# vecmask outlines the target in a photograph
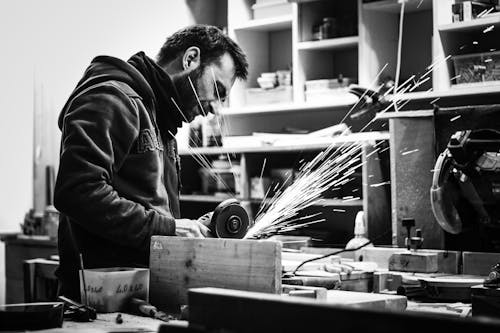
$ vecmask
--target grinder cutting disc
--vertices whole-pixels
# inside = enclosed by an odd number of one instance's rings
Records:
[[[245,210],[236,199],[227,199],[219,204],[214,211],[211,220],[209,228],[218,238],[243,238],[245,235],[249,226],[249,218],[247,213]]]

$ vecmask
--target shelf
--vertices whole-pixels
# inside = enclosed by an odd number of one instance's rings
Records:
[[[292,25],[292,17],[293,16],[289,15],[282,16],[262,19],[251,20],[233,28],[236,32],[241,31],[276,31],[280,30],[291,29]]]
[[[234,198],[234,197],[228,194],[229,195],[214,195],[216,194],[208,195],[199,195],[181,194],[179,198],[181,202],[182,201],[201,202],[207,202],[218,203],[230,198]]]
[[[243,107],[222,109],[220,113],[224,116],[233,116],[255,114],[277,113],[281,113],[303,111],[310,111],[332,109],[344,109],[350,107],[356,103],[357,98],[353,95],[352,101],[341,100],[337,103],[299,103],[273,104],[250,106]]]
[[[385,0],[381,1],[377,1],[363,4],[363,9],[368,10],[384,12],[391,13],[400,13],[401,5],[398,0]],[[432,10],[432,0],[407,0],[405,7],[405,13],[417,12],[419,11]]]
[[[349,199],[345,200],[341,199],[321,199],[313,206],[339,207],[359,207],[363,205],[363,199]],[[229,195],[225,196],[213,195],[188,195],[184,194],[180,196],[180,201],[202,202],[213,203],[219,203],[225,200],[233,197]],[[249,200],[255,204],[261,204],[263,199],[255,199],[253,198]],[[264,201],[268,202],[272,199],[267,199]],[[241,201],[241,198],[236,198]]]
[[[404,100],[402,101],[411,100],[434,99],[438,98],[457,97],[471,95],[500,94],[500,83],[490,82],[491,83],[485,82],[487,83],[480,83],[472,85],[462,86],[457,85],[453,86],[448,90],[441,91],[421,92],[410,93],[402,94],[396,96],[396,100]],[[395,96],[389,96],[388,100],[392,100]]]
[[[179,155],[189,156],[193,154],[190,152],[206,155],[216,155],[232,153],[261,153],[284,152],[293,152],[322,150],[333,144],[340,145],[346,142],[360,142],[371,141],[388,140],[390,136],[388,132],[367,132],[365,133],[357,133],[331,138],[328,143],[318,143],[310,144],[304,143],[300,144],[293,144],[285,146],[266,146],[244,147],[207,147],[193,148],[190,150],[183,148],[179,150]]]
[[[500,15],[497,14],[493,15],[487,15],[481,18],[468,21],[455,22],[453,23],[439,26],[438,29],[441,32],[467,32],[480,31],[490,26],[494,26],[496,28],[500,28]]]
[[[314,41],[307,41],[298,43],[298,50],[332,50],[353,48],[358,46],[359,38],[358,36],[351,36],[349,37],[342,37],[322,40]]]
[[[351,199],[347,200],[339,199],[319,199],[318,202],[313,205],[314,206],[331,207],[359,207],[363,205],[363,200],[361,199]],[[249,200],[254,204],[260,204],[262,203],[262,199],[255,199],[253,198]],[[273,199],[266,199],[265,202],[268,202]]]

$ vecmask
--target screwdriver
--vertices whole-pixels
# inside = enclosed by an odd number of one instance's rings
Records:
[[[154,306],[144,300],[134,297],[130,299],[129,306],[130,310],[135,313],[140,314],[153,318],[168,322],[172,317],[161,311],[160,311]]]

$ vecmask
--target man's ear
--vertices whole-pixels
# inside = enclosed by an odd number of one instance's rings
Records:
[[[182,65],[184,70],[189,69],[194,69],[198,67],[200,65],[201,61],[200,54],[200,50],[199,48],[195,46],[190,46],[184,53],[182,60]]]

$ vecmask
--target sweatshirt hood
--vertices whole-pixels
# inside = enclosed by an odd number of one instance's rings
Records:
[[[179,111],[174,106],[172,99],[179,101],[178,94],[168,74],[164,71],[141,51],[130,58],[128,62],[122,60],[111,56],[98,56],[94,58],[68,99],[59,116],[58,123],[59,128],[62,130],[64,117],[71,105],[74,98],[85,90],[94,85],[108,81],[117,81],[122,82],[130,86],[142,99],[147,106],[155,108],[161,130],[167,124],[167,131],[171,131],[175,135],[177,128],[182,126],[182,119]]]

